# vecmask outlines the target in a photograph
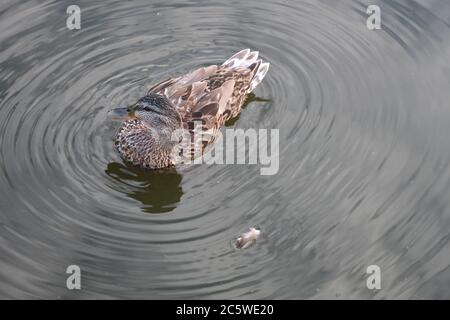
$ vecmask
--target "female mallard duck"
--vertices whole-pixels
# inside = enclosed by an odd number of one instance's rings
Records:
[[[258,52],[245,49],[232,56],[220,66],[214,65],[200,68],[186,75],[168,79],[151,87],[146,96],[140,99],[132,107],[113,109],[113,117],[125,120],[116,135],[115,146],[122,159],[127,162],[141,167],[154,169],[168,167],[175,165],[172,155],[172,151],[178,142],[172,138],[172,134],[179,129],[189,130],[190,135],[194,135],[194,125],[200,122],[202,132],[201,145],[203,149],[214,141],[215,134],[226,121],[238,115],[247,94],[254,90],[264,77],[269,69],[269,63],[264,63],[258,56]]]

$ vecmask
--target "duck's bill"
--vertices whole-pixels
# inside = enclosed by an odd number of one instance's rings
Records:
[[[109,116],[114,120],[119,120],[123,121],[133,119],[137,118],[136,117],[133,111],[128,108],[118,108],[114,109],[109,112]]]

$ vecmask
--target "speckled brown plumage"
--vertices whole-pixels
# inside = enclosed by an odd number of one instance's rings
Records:
[[[252,52],[247,49],[237,53],[220,66],[213,65],[200,68],[186,75],[165,80],[151,87],[148,92],[148,97],[162,97],[173,106],[173,111],[163,103],[156,103],[157,107],[151,108],[148,119],[136,119],[125,121],[117,134],[115,144],[119,153],[124,160],[138,166],[149,168],[161,168],[175,165],[169,157],[174,144],[167,140],[171,130],[176,129],[175,118],[180,119],[179,128],[188,129],[193,138],[196,129],[200,128],[203,134],[201,144],[204,149],[214,141],[217,131],[228,120],[237,116],[240,112],[246,96],[261,82],[268,70],[269,65],[258,58],[258,52]],[[157,139],[152,131],[155,127],[158,132],[167,126],[167,137],[165,134]],[[168,109],[170,114],[165,118],[159,112],[166,113]],[[165,123],[168,118],[173,119],[169,124]],[[158,121],[154,120],[155,112],[158,117]],[[194,124],[201,124],[195,128]],[[178,113],[176,117],[172,113]]]

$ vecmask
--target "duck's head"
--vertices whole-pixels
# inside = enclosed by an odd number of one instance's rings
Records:
[[[181,127],[181,117],[179,113],[170,101],[164,96],[151,93],[140,99],[132,106],[121,108],[117,108],[111,111],[111,118],[124,121],[123,124],[116,137],[116,146],[123,159],[128,161],[146,167],[165,167],[174,144],[172,137],[173,132]]]
[[[174,130],[180,127],[181,123],[181,116],[171,102],[167,98],[166,96],[151,93],[141,98],[134,104],[130,106],[113,109],[111,115],[113,119],[124,121],[128,120],[137,119],[141,121],[151,129],[159,131],[165,129],[169,129]]]

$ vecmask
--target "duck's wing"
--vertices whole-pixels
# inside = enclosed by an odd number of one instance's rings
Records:
[[[230,116],[231,112],[229,108],[235,89],[237,77],[226,73],[222,68],[212,65],[212,66],[200,68],[184,76],[168,79],[151,87],[148,92],[166,95],[170,101],[174,104],[182,117],[184,129],[189,130],[192,136],[201,130],[202,135],[196,135],[202,139],[196,142],[202,145],[202,149],[212,142],[215,138],[217,131]]]
[[[199,68],[186,75],[165,80],[153,86],[149,90],[149,92],[155,93],[167,96],[169,99],[176,107],[182,116],[186,113],[191,111],[192,108],[204,94],[208,92],[208,87],[206,79],[216,72],[218,67],[215,65],[211,65],[211,66]]]
[[[200,68],[187,75],[168,79],[151,87],[149,92],[165,95],[174,105],[180,113],[183,118],[201,109],[206,105],[218,101],[218,97],[226,96],[229,99],[223,99],[216,115],[218,117],[224,113],[224,121],[239,114],[241,105],[252,85],[252,80],[256,69],[259,65],[259,61],[250,68],[244,67],[235,67],[231,69],[225,66],[216,67],[216,65]],[[230,80],[233,80],[233,85],[230,86]]]
[[[230,80],[235,80],[231,101],[220,111],[225,112],[229,109],[229,117],[234,117],[239,114],[241,105],[244,100],[246,95],[255,89],[265,76],[269,68],[269,64],[258,58],[259,52],[248,49],[244,49],[228,59],[220,66],[215,65],[199,68],[184,76],[170,78],[155,85],[148,91],[160,94],[165,94],[177,108],[182,116],[187,113],[194,112],[194,106],[201,107],[197,105],[200,100],[207,101],[204,96],[209,94],[214,90],[221,87],[225,83]],[[225,92],[228,88],[227,87],[222,89]]]
[[[246,49],[233,56],[220,66],[214,65],[197,69],[187,75],[168,79],[151,87],[148,92],[163,94],[172,102],[179,112],[183,120],[183,126],[193,135],[198,130],[202,131],[202,143],[203,149],[215,139],[218,129],[229,119],[238,115],[247,93],[251,92],[262,79],[267,71],[268,65],[257,59],[259,54]]]

